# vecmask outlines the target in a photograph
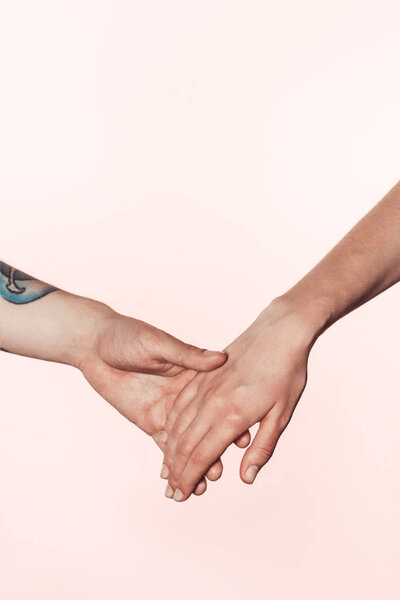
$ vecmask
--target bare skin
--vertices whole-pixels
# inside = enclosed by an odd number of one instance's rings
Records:
[[[142,321],[118,314],[104,304],[59,290],[1,263],[0,282],[0,346],[2,350],[26,356],[68,364],[80,369],[91,386],[123,415],[153,438],[160,447],[164,447],[165,424],[168,413],[178,394],[199,371],[213,369],[224,363],[227,356],[222,352],[213,352],[194,347]],[[218,459],[206,475],[211,480],[218,479],[222,472],[222,463]],[[206,481],[204,477],[195,490],[198,495],[206,490]]]
[[[240,478],[251,485],[259,471],[272,456],[279,438],[289,422],[306,385],[308,357],[317,339],[325,330],[342,317],[376,296],[400,280],[400,182],[377,205],[373,207],[317,265],[287,292],[273,300],[250,327],[225,349],[229,360],[214,372],[197,374],[181,392],[167,418],[168,441],[165,449],[163,472],[168,480],[166,496],[179,502],[187,500],[211,464],[217,460],[231,443],[253,425],[259,423],[258,431],[243,456],[240,467]]]

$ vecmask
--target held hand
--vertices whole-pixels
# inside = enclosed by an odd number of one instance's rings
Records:
[[[280,436],[287,425],[306,384],[308,356],[314,340],[304,323],[291,313],[278,301],[273,301],[257,320],[226,349],[228,361],[214,372],[198,374],[182,391],[167,419],[168,442],[164,454],[164,463],[169,472],[168,485],[166,495],[180,501],[187,499],[210,466],[218,459],[230,444],[245,434],[249,427],[259,422],[259,428],[252,443],[245,453],[241,462],[240,475],[243,482],[252,483],[261,467],[270,459]]]
[[[111,312],[100,318],[97,325],[91,348],[79,365],[83,374],[93,388],[123,415],[153,438],[160,448],[164,449],[166,440],[165,425],[167,416],[177,396],[198,371],[215,369],[226,361],[225,353],[206,351],[184,343],[170,335],[143,322]],[[222,472],[222,462],[218,461],[207,475],[211,480],[217,479]],[[196,489],[196,494],[202,494],[207,487],[204,478]]]

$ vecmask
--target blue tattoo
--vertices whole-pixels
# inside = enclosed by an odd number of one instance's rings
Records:
[[[37,280],[30,276],[10,266],[3,262],[0,262],[0,296],[6,300],[15,304],[25,304],[36,300],[52,292],[57,290],[57,288]]]

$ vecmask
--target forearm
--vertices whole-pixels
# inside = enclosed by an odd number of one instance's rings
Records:
[[[303,278],[284,294],[275,298],[250,327],[227,347],[228,361],[213,373],[199,374],[185,388],[184,392],[177,402],[180,409],[170,411],[166,428],[168,439],[164,452],[164,464],[168,479],[167,496],[179,501],[187,500],[199,479],[232,442],[239,439],[253,425],[260,423],[258,431],[242,459],[241,478],[247,483],[253,483],[257,472],[271,457],[280,436],[288,424],[306,385],[309,352],[314,342],[323,331],[341,317],[391,286],[400,279],[400,184],[398,184]]]
[[[92,346],[99,321],[112,312],[109,308],[98,302],[62,291],[0,263],[0,347],[12,353],[78,366]]]
[[[371,299],[400,280],[400,183],[398,183],[385,197],[366,214],[322,260],[294,286],[277,299],[277,303],[293,313],[297,314],[310,325],[314,340],[332,324],[343,316]]]

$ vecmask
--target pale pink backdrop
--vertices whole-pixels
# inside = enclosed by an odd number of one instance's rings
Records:
[[[0,131],[1,259],[68,290],[101,299],[120,311],[142,318],[202,347],[221,348],[249,324],[272,298],[289,288],[399,179],[399,5],[397,1],[156,1],[40,1],[2,2],[0,24]],[[394,600],[399,597],[399,431],[400,287],[395,287],[331,328],[316,345],[311,356],[308,388],[271,462],[251,488],[237,478],[241,450],[231,448],[225,456],[225,475],[202,497],[181,505],[165,500],[159,473],[161,455],[156,446],[95,394],[77,371],[67,367],[8,355],[0,355],[0,600],[221,599]]]

